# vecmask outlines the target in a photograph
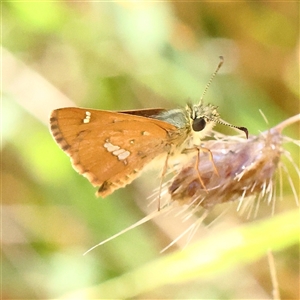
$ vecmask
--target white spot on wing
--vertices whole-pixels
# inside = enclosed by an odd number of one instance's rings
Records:
[[[129,158],[130,152],[125,150],[124,150],[124,152],[118,155],[118,159],[121,160],[125,160],[128,156]]]
[[[120,147],[118,146],[116,146],[108,142],[104,144],[104,146],[108,151],[109,152],[113,152],[120,149]]]
[[[107,151],[111,153],[126,164],[127,164],[126,158],[128,158],[130,154],[130,152],[126,150],[121,148],[118,146],[114,145],[109,142],[105,142],[107,143],[104,143],[104,147],[108,150]]]
[[[116,149],[118,150],[111,152],[114,154],[112,155],[119,156],[121,154],[125,151],[127,150],[121,149]]]
[[[83,123],[86,124],[90,122],[91,117],[91,113],[88,111],[86,111],[86,115],[84,119],[83,118]]]

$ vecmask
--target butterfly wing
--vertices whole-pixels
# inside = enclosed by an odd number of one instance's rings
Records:
[[[134,180],[139,174],[142,169],[152,160],[163,153],[168,153],[171,143],[179,134],[178,129],[169,123],[147,117],[148,113],[144,109],[145,114],[137,115],[139,111],[129,112],[115,112],[96,110],[77,108],[64,108],[55,110],[51,114],[50,122],[52,135],[60,147],[70,156],[74,169],[79,173],[83,175],[91,182],[93,186],[99,186],[98,196],[104,197],[110,194],[115,190],[128,184]]]

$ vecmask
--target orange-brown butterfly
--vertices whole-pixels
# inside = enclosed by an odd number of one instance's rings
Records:
[[[189,149],[199,149],[200,138],[217,123],[223,124],[240,129],[248,135],[246,127],[239,127],[224,123],[220,119],[216,106],[210,104],[204,105],[202,99],[207,89],[223,62],[223,57],[212,76],[204,92],[198,105],[187,104],[186,109],[177,109],[167,110],[159,108],[117,112],[71,107],[54,110],[51,114],[50,120],[51,132],[58,145],[70,156],[72,164],[75,170],[87,178],[93,186],[100,187],[95,195],[104,197],[132,182],[151,161],[158,159],[164,159],[163,176],[168,166],[168,161]]]

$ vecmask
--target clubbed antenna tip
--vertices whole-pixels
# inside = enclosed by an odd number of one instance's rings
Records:
[[[220,62],[217,68],[217,71],[220,69],[224,62],[224,57],[223,56],[219,56]]]
[[[246,136],[247,140],[248,138],[248,129],[245,127],[235,127],[238,129],[244,132]]]

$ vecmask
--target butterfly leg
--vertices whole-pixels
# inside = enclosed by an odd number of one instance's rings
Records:
[[[201,175],[199,171],[200,155],[200,150],[202,150],[204,152],[208,152],[209,156],[209,160],[211,161],[214,171],[218,177],[219,176],[220,176],[218,171],[214,162],[212,153],[208,148],[202,147],[196,147],[198,153],[197,154],[196,162],[195,167],[195,168],[197,171],[198,177],[200,182],[202,186],[206,192],[207,194],[208,192],[208,191],[201,177]]]
[[[206,192],[207,194],[208,192],[208,191],[201,177],[201,174],[200,174],[198,166],[199,166],[200,160],[200,149],[201,149],[203,148],[196,147],[197,154],[196,158],[196,162],[194,168],[196,169],[198,177],[199,180],[201,185]]]
[[[210,160],[213,166],[214,171],[219,177],[219,173],[216,167],[214,162],[212,153],[208,148],[197,146],[195,144],[194,148],[184,149],[183,153],[187,153],[193,151],[197,151],[196,161],[195,164],[194,168],[196,169],[198,176],[199,181],[204,190],[208,193],[208,191],[203,181],[199,170],[200,158],[200,153],[201,149],[203,152],[208,152],[209,156],[209,160]]]
[[[161,197],[162,188],[164,177],[166,174],[168,166],[168,160],[170,153],[167,153],[166,159],[164,165],[161,177],[160,187],[159,188],[158,205],[158,211],[160,211]]]
[[[208,148],[202,147],[199,150],[201,149],[203,152],[208,152],[209,156],[209,159],[211,162],[216,175],[219,176],[220,176],[215,164],[213,159],[213,155],[211,151]],[[200,156],[198,152],[198,157]],[[199,160],[200,162],[200,157]]]

